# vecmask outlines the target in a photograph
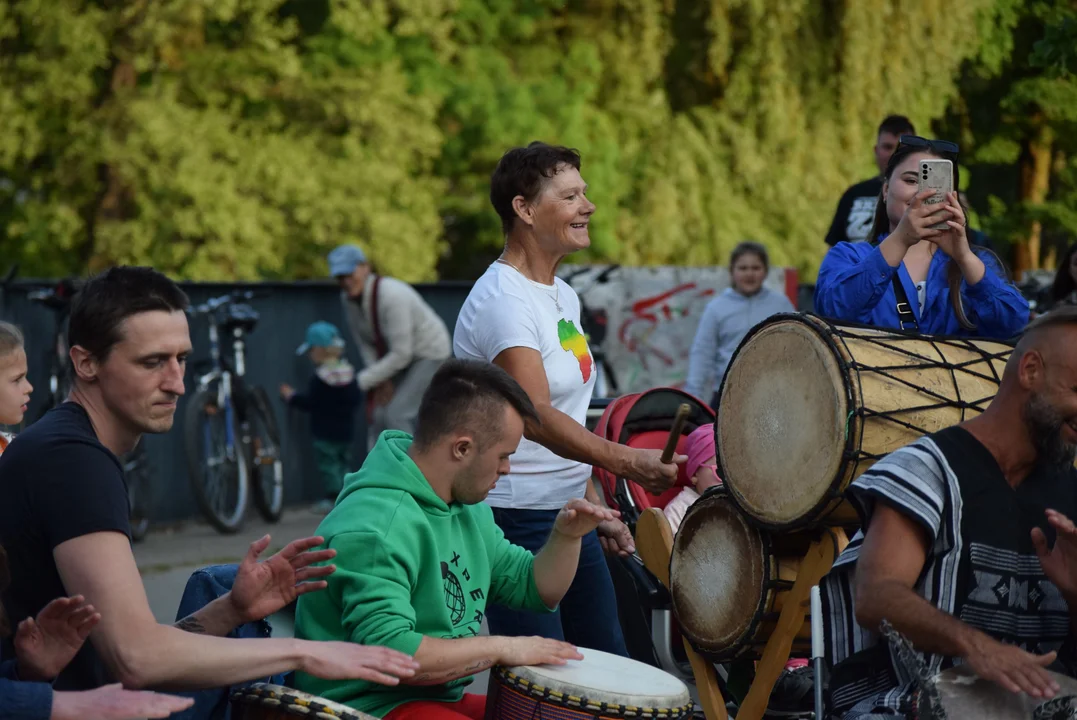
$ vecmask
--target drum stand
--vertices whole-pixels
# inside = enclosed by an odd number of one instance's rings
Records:
[[[767,643],[756,668],[755,678],[737,714],[737,720],[761,720],[767,707],[773,688],[789,658],[793,641],[809,613],[811,588],[819,582],[848,543],[846,533],[841,528],[822,528],[819,537],[809,547],[799,567],[796,579],[785,601],[776,626]],[[666,587],[670,587],[669,568],[673,545],[673,535],[668,522],[660,510],[651,508],[643,512],[637,522],[636,544],[643,563]],[[685,638],[684,645],[695,679],[706,720],[728,720],[726,705],[718,684],[716,671],[712,663],[696,652]]]

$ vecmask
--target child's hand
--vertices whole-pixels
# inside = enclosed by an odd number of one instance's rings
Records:
[[[282,383],[279,389],[280,395],[283,401],[287,403],[296,393],[295,389],[291,386],[286,383]]]
[[[14,641],[19,670],[24,680],[49,681],[56,677],[71,660],[82,646],[88,635],[101,619],[101,615],[80,596],[55,599],[44,608],[35,619],[27,618],[18,625]]]

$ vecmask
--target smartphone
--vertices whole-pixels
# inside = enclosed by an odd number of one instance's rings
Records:
[[[936,190],[936,194],[923,201],[924,205],[932,205],[947,202],[947,194],[953,191],[953,165],[951,160],[945,159],[927,159],[921,161],[920,166],[918,193],[930,189]],[[950,227],[944,222],[929,227],[935,229],[946,230]]]

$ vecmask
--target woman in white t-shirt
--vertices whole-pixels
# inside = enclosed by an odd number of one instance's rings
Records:
[[[587,187],[580,174],[580,157],[574,150],[537,143],[505,153],[491,177],[491,201],[501,220],[507,243],[502,255],[475,284],[459,314],[454,334],[454,353],[456,357],[492,361],[507,370],[528,393],[538,411],[540,423],[527,425],[525,438],[512,458],[510,473],[499,481],[486,500],[493,506],[495,519],[509,540],[536,553],[548,537],[559,509],[571,498],[585,497],[592,502],[603,502],[590,481],[593,464],[659,492],[676,480],[678,455],[672,463],[661,463],[659,451],[639,450],[606,441],[588,431],[584,423],[595,379],[595,365],[581,328],[579,300],[574,291],[554,274],[558,265],[570,253],[589,247],[588,223],[596,207],[586,197]],[[601,549],[627,554],[634,550],[631,535],[621,521],[610,521],[583,540],[576,578],[556,613],[543,615],[491,605],[487,616],[492,634],[515,636],[534,635],[565,640],[583,647],[627,655],[619,623],[612,582]]]

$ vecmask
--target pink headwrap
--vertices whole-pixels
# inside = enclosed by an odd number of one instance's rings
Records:
[[[688,435],[684,447],[684,451],[688,458],[685,465],[685,472],[687,477],[691,478],[702,463],[716,455],[715,448],[714,424],[707,424],[698,427],[695,431]]]

